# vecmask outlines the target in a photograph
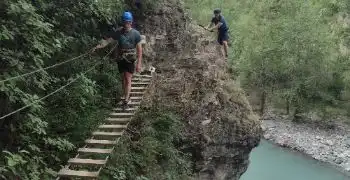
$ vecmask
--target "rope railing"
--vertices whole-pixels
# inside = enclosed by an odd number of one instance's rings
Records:
[[[35,100],[29,104],[18,109],[5,115],[0,117],[0,120],[10,116],[23,110],[33,105],[38,103],[43,100],[55,94],[64,89],[70,85],[75,82],[83,76],[79,76],[71,80],[66,84],[64,85],[52,92],[39,99]],[[85,75],[87,73],[91,71],[102,62],[100,61],[98,61],[92,66],[81,74],[81,75]],[[103,58],[103,60],[115,49],[117,45],[116,44]]]
[[[19,75],[12,77],[2,80],[0,80],[0,83],[2,83],[16,79],[23,77],[25,77],[36,73],[42,71],[56,67],[70,62],[85,56],[88,55],[91,50],[89,50],[89,51],[85,53],[75,57],[62,62],[57,63],[53,65],[45,67],[46,68],[40,68],[30,72]]]

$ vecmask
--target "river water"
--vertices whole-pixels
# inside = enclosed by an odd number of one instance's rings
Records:
[[[252,151],[250,155],[250,164],[247,171],[243,174],[240,180],[350,180],[350,176],[348,176],[329,165],[319,162],[304,155],[298,152],[291,151],[287,149],[280,147],[265,140],[262,140],[259,146]]]

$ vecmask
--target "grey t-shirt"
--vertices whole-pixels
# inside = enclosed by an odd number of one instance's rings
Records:
[[[119,50],[120,49],[135,49],[137,44],[141,41],[141,36],[138,30],[132,29],[129,31],[127,32],[122,28],[118,30],[117,31],[112,33],[110,37],[117,41],[118,41]]]

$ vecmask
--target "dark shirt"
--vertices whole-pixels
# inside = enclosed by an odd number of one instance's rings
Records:
[[[135,49],[137,44],[141,41],[141,36],[138,30],[132,29],[131,30],[127,32],[122,28],[121,28],[112,33],[111,33],[109,37],[113,38],[114,40],[118,41],[119,50],[120,49]]]
[[[218,19],[215,17],[212,18],[211,22],[215,24],[216,26],[219,22],[221,23],[223,24],[219,27],[219,32],[225,32],[229,30],[227,29],[229,29],[223,16],[221,14]]]

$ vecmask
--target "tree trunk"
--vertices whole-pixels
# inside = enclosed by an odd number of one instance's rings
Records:
[[[260,115],[263,115],[264,113],[266,101],[266,93],[267,92],[263,91],[261,96],[260,103]]]
[[[286,112],[288,116],[290,113],[290,98],[288,98],[290,97],[286,98]]]
[[[301,122],[302,120],[302,118],[300,114],[301,112],[300,106],[297,106],[294,112],[293,117],[293,121],[296,122]]]

